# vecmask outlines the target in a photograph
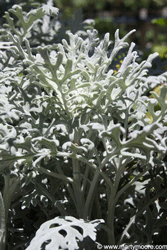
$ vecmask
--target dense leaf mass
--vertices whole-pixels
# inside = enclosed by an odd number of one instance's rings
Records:
[[[19,243],[22,248],[33,249],[57,249],[61,247],[71,249],[78,249],[78,243],[88,236],[95,242],[95,228],[100,222],[105,221],[102,231],[108,236],[102,244],[118,244],[129,243],[152,244],[155,233],[159,233],[160,228],[167,225],[165,220],[167,191],[166,183],[167,119],[167,93],[166,72],[157,76],[149,75],[149,70],[152,66],[152,61],[159,55],[155,53],[150,55],[147,60],[139,62],[134,43],[128,44],[125,39],[135,31],[129,32],[125,37],[121,38],[117,29],[114,43],[110,42],[109,34],[104,35],[104,39],[99,40],[97,31],[92,26],[93,22],[88,20],[79,25],[79,30],[76,23],[75,31],[70,29],[63,33],[63,24],[57,19],[58,9],[48,5],[31,10],[26,14],[20,5],[16,5],[5,14],[7,22],[1,32],[0,55],[0,171],[3,181],[3,188],[0,203],[4,233],[8,223],[8,229],[6,236],[14,244],[7,249],[19,249]],[[43,220],[36,219],[36,229],[46,220],[52,220],[43,224],[37,232],[29,247],[27,247],[33,235],[24,235],[28,225],[22,222],[19,229],[18,217],[18,211],[25,211],[25,220],[27,208],[32,209],[32,205],[40,209],[42,215],[36,214],[38,218],[43,216]],[[126,52],[120,66],[115,70],[111,66],[122,49]],[[75,228],[71,229],[71,225],[67,226],[68,222],[67,217],[59,218],[58,215],[70,216],[70,223],[82,227],[83,235]],[[52,222],[61,225],[61,230],[51,228],[43,235],[47,227]],[[159,94],[152,90],[159,85]],[[9,210],[10,223],[7,220]],[[46,20],[44,25],[40,20]],[[40,241],[34,240],[40,236]],[[15,238],[11,237],[14,231]],[[60,240],[55,242],[55,237]]]

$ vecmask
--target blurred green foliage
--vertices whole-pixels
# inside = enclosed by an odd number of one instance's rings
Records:
[[[167,46],[165,45],[156,45],[154,46],[153,47],[153,52],[158,52],[161,58],[166,58],[167,60]]]
[[[74,13],[80,8],[82,9],[80,16],[82,20],[89,18],[93,18],[95,21],[95,29],[97,29],[100,37],[102,37],[105,33],[109,32],[111,40],[114,40],[114,34],[116,29],[119,29],[121,38],[128,32],[132,29],[136,29],[138,31],[130,38],[138,45],[140,50],[146,54],[151,53],[157,51],[160,55],[161,58],[166,59],[167,55],[167,38],[166,33],[167,23],[167,19],[163,18],[156,18],[151,21],[147,20],[147,23],[150,27],[146,26],[146,31],[142,32],[142,27],[144,27],[144,21],[140,20],[139,15],[139,11],[143,8],[148,9],[148,12],[154,10],[155,14],[160,9],[166,6],[166,0],[142,0],[138,1],[134,0],[91,0],[50,0],[48,1],[60,9],[60,16],[63,23],[63,27],[70,25],[72,27],[76,20],[74,21],[75,17]],[[2,18],[4,14],[12,5],[17,4],[21,4],[24,10],[28,11],[32,8],[38,7],[36,5],[46,4],[48,0],[36,0],[38,1],[30,0],[0,0],[0,25],[5,20]],[[121,15],[127,17],[127,23],[122,21],[118,22],[115,20],[115,16],[119,18]],[[117,13],[112,16],[110,12],[115,11]],[[131,24],[129,22],[132,16],[134,20]],[[158,32],[154,29],[158,24]]]
[[[138,1],[134,0],[95,0],[97,1],[91,0],[53,0],[54,5],[60,9],[62,11],[68,15],[72,14],[75,10],[79,8],[88,9],[91,7],[92,10],[96,10],[97,11],[102,10],[110,8],[110,10],[117,8],[121,8],[122,10],[122,7],[128,8],[132,10],[138,10],[141,8],[161,8],[166,6],[166,0],[142,0]],[[26,3],[26,4],[47,3],[47,0],[35,0],[37,1],[31,0],[26,1],[24,0],[1,0],[0,3],[0,8],[1,10],[7,8],[12,5],[15,4]]]
[[[164,27],[167,27],[167,19],[165,18],[157,18],[159,19],[154,19],[153,18],[152,23],[157,24]]]
[[[139,8],[147,8],[151,5],[157,7],[161,7],[166,5],[166,0],[142,0],[138,1],[134,0],[102,0],[104,1],[99,0],[93,1],[95,0],[54,0],[55,6],[56,4],[58,8],[64,8],[64,6],[69,6],[78,8],[82,7],[83,8],[87,7],[90,5],[94,5],[95,9],[98,10],[104,9],[106,5],[111,5],[113,8],[118,7],[122,5],[123,6],[128,7],[134,10],[138,9]]]
[[[152,23],[157,25],[161,27],[160,28],[164,31],[159,37],[158,42],[159,44],[154,45],[152,49],[153,51],[154,53],[155,51],[159,53],[160,57],[164,59],[167,59],[167,40],[166,42],[167,36],[165,35],[165,31],[167,28],[167,19],[165,18],[156,18],[158,19],[154,19],[153,18]],[[160,44],[161,43],[163,44]]]

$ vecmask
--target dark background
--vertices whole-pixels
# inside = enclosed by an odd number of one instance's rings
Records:
[[[54,6],[59,8],[61,14],[64,19],[68,19],[72,15],[80,8],[82,8],[83,15],[83,19],[87,19],[91,18],[95,19],[95,28],[99,31],[99,35],[102,36],[105,32],[110,32],[112,41],[114,38],[114,34],[116,29],[120,28],[120,35],[123,36],[129,31],[136,28],[136,32],[132,35],[130,39],[137,44],[142,51],[148,51],[148,53],[158,51],[162,58],[167,58],[167,25],[158,25],[153,23],[154,18],[162,18],[167,21],[167,0],[50,0]],[[4,12],[14,4],[19,4],[23,2],[27,5],[31,6],[38,3],[47,3],[47,0],[40,0],[36,1],[32,0],[27,1],[15,0],[0,0],[0,20],[2,25]]]

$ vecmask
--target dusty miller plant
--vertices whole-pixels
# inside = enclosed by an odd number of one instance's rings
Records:
[[[167,104],[166,100],[167,88],[166,79],[167,73],[157,76],[149,76],[148,69],[152,67],[152,60],[157,57],[157,53],[149,56],[147,60],[137,63],[138,54],[134,49],[135,43],[128,44],[126,40],[134,31],[129,32],[125,37],[121,38],[117,29],[113,45],[107,33],[100,42],[95,29],[78,30],[74,34],[67,29],[68,42],[65,38],[60,42],[56,42],[55,37],[59,35],[60,24],[54,21],[58,13],[58,9],[47,5],[26,13],[17,4],[5,14],[7,23],[1,33],[0,53],[1,57],[0,90],[0,141],[0,167],[2,182],[0,201],[1,249],[5,249],[9,214],[13,213],[13,219],[16,212],[15,203],[21,202],[20,211],[30,206],[40,204],[42,210],[46,211],[47,207],[55,211],[63,217],[52,218],[48,216],[48,221],[43,224],[27,249],[55,249],[55,244],[59,247],[73,249],[78,249],[81,241],[88,236],[95,242],[95,233],[99,223],[107,236],[105,244],[142,243],[153,243],[153,235],[159,231],[161,227],[165,225],[167,189],[165,185],[166,177],[166,140]],[[118,54],[123,48],[127,48],[127,52],[119,69],[115,71],[111,67]],[[48,36],[42,36],[47,30],[43,30],[41,21],[47,15],[47,26],[49,31]],[[161,83],[160,94],[156,94],[152,89]],[[38,36],[42,37],[41,44],[38,43]],[[98,238],[98,244],[105,243]],[[55,243],[55,236],[60,241]],[[148,98],[151,92],[153,98]],[[74,237],[70,238],[71,233]]]

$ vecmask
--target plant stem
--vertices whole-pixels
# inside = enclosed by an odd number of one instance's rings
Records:
[[[11,202],[12,202],[13,197],[16,193],[18,188],[18,185],[20,181],[17,177],[10,178],[10,176],[8,175],[4,175],[4,179],[5,183],[4,182],[3,199],[1,194],[0,201],[0,248],[1,250],[5,250],[6,244],[6,234],[7,228],[8,214]]]
[[[116,191],[117,190],[112,189],[114,190],[111,190],[111,194],[109,199],[108,208],[108,212],[107,217],[106,224],[110,230],[111,231],[107,233],[108,235],[108,243],[112,245],[115,245],[114,227],[114,218],[115,210],[114,203],[114,199]]]
[[[84,210],[84,219],[89,219],[91,212],[93,202],[94,192],[98,182],[100,173],[98,168],[95,173],[94,177],[91,183],[87,198],[85,203]]]
[[[59,179],[64,180],[62,181],[69,183],[67,182],[72,182],[73,181],[72,178],[68,177],[65,176],[63,172],[63,174],[59,174],[52,171],[44,168],[40,166],[39,168],[39,172],[45,173],[45,174]]]
[[[0,248],[1,250],[5,250],[6,242],[6,225],[5,216],[6,218],[5,214],[5,210],[3,198],[1,192],[0,193]]]
[[[127,164],[129,158],[126,159],[124,163],[122,163],[124,159],[124,157],[120,158],[119,158],[117,163],[116,165],[116,161],[114,165],[115,165],[116,176],[114,184],[110,186],[111,188],[110,195],[108,201],[108,210],[107,219],[107,223],[106,223],[111,232],[108,232],[108,243],[112,245],[115,245],[114,225],[114,221],[115,207],[118,200],[117,193],[118,188],[121,177],[122,172],[123,172],[125,167]]]
[[[78,215],[81,218],[83,218],[83,214],[84,200],[83,192],[81,188],[81,178],[80,173],[81,175],[80,168],[80,161],[77,159],[72,159],[73,176],[73,180],[72,187],[73,185],[74,194],[76,202],[76,207]],[[80,136],[81,136],[77,128],[76,130],[75,128],[74,133],[74,143],[77,143],[79,146],[80,140]]]
[[[72,184],[74,191],[75,198],[77,207],[76,207],[78,214],[79,217],[82,218],[83,218],[83,210],[84,204],[83,193],[81,189],[80,176],[80,170],[79,161],[75,159],[72,159],[73,171],[73,182]]]

